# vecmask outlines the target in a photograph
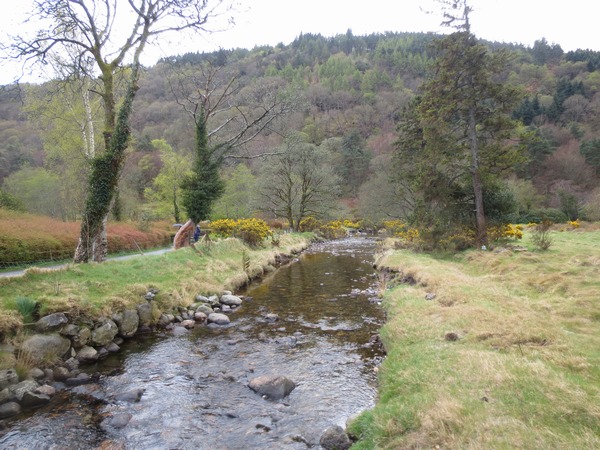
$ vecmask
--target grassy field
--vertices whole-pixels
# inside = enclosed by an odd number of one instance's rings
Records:
[[[402,250],[387,250],[378,261],[379,267],[393,270],[397,274],[388,284],[384,298],[389,319],[381,334],[389,354],[380,369],[380,392],[377,406],[359,417],[350,428],[361,439],[353,448],[368,449],[440,448],[445,449],[600,449],[600,231],[552,232],[553,244],[547,252],[535,250],[528,230],[516,250],[498,248],[487,252],[475,251],[439,257]]]
[[[251,277],[256,277],[273,268],[277,253],[289,254],[306,248],[312,237],[312,233],[299,234],[284,234],[278,247],[273,247],[268,240],[262,247],[249,248],[237,239],[231,238],[214,242],[208,246],[204,244],[198,245],[197,249],[187,248],[157,256],[144,256],[125,261],[110,261],[100,264],[89,264],[73,265],[63,270],[29,269],[23,277],[0,280],[0,333],[5,339],[23,324],[17,307],[18,299],[27,298],[39,303],[42,315],[54,312],[67,312],[71,317],[79,315],[83,318],[99,317],[140,303],[151,287],[160,290],[154,301],[159,310],[169,311],[175,306],[191,304],[197,294],[221,293],[225,288],[232,290],[242,285]],[[244,265],[244,254],[248,259]]]

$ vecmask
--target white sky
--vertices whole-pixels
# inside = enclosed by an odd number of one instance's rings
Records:
[[[275,45],[280,42],[288,44],[302,32],[320,33],[326,37],[346,32],[350,27],[354,35],[363,35],[375,32],[396,31],[430,31],[437,32],[444,31],[439,25],[441,18],[438,5],[432,0],[238,0],[242,10],[236,14],[236,24],[228,30],[179,42],[175,40],[161,42],[160,47],[148,48],[143,63],[151,65],[160,57],[180,54],[190,51],[211,51],[221,47],[226,49],[238,47],[251,48],[257,45]],[[600,51],[600,35],[598,31],[598,19],[600,15],[600,0],[571,0],[565,3],[554,0],[470,0],[474,11],[471,16],[472,31],[479,37],[494,41],[520,43],[531,47],[536,39],[544,37],[551,43],[557,43],[566,51],[582,48],[588,48]],[[13,0],[11,7],[5,7],[0,18],[0,41],[6,42],[6,33],[14,33],[25,28],[22,24],[31,8],[31,0]],[[8,84],[20,74],[15,66],[0,62],[0,84]],[[436,12],[427,15],[427,10]]]

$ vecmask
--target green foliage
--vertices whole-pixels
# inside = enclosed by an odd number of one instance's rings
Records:
[[[13,199],[13,205],[22,205],[29,213],[46,215],[55,218],[66,219],[66,204],[62,201],[63,187],[62,180],[56,175],[49,172],[43,168],[36,168],[27,166],[12,174],[4,180],[3,187],[3,191],[9,195],[8,200]]]
[[[580,215],[580,206],[577,197],[573,193],[563,190],[559,190],[558,195],[560,203],[560,208],[569,221],[573,221],[578,219]]]
[[[23,203],[18,198],[11,194],[0,189],[0,208],[4,208],[9,210],[20,211],[24,211],[25,209]]]
[[[580,145],[580,151],[583,156],[588,164],[595,168],[596,174],[600,174],[600,138],[587,141],[582,141]]]
[[[160,158],[163,165],[159,174],[155,177],[151,188],[146,188],[144,192],[146,198],[150,200],[154,214],[159,218],[164,218],[171,217],[176,223],[180,223],[182,219],[179,212],[182,195],[182,190],[181,185],[184,179],[191,176],[191,171],[188,159],[183,155],[177,154],[169,144],[164,139],[152,140],[151,144],[153,148],[158,149],[160,153]]]
[[[254,212],[255,195],[256,187],[256,178],[245,164],[237,164],[234,169],[225,170],[222,176],[225,184],[224,190],[222,196],[215,202],[211,216],[214,219],[232,218],[235,219],[252,216]]]
[[[195,223],[208,219],[215,201],[221,196],[224,190],[224,184],[220,177],[219,172],[220,162],[213,159],[213,152],[209,148],[207,131],[206,126],[206,119],[203,110],[196,120],[196,149],[192,173],[186,176],[181,186],[183,193],[182,204],[189,218]]]

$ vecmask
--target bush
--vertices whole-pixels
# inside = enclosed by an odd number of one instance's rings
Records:
[[[552,222],[548,220],[544,220],[533,228],[532,241],[537,248],[544,251],[549,249],[552,243],[552,240],[550,234],[550,227],[552,226]]]
[[[299,230],[303,232],[310,231],[314,231],[318,229],[321,227],[321,223],[315,218],[311,216],[305,218],[300,222],[299,226]]]
[[[258,245],[268,237],[272,235],[272,231],[265,221],[260,219],[253,218],[251,219],[241,219],[237,220],[229,219],[223,219],[217,220],[211,223],[210,227],[212,231],[221,237],[225,238],[234,236],[239,238],[249,245],[254,246]]]
[[[242,219],[238,220],[234,229],[234,235],[238,237],[251,246],[256,246],[263,242],[268,237],[272,235],[271,229],[264,220],[252,218],[253,219]]]
[[[341,221],[330,221],[319,228],[320,234],[327,239],[337,239],[346,236],[347,233]]]
[[[551,208],[542,208],[540,209],[534,209],[528,212],[517,217],[515,221],[519,223],[540,223],[545,220],[555,223],[563,223],[567,221],[567,216],[561,211],[557,209]]]
[[[238,221],[231,219],[220,219],[210,223],[210,227],[211,231],[221,237],[225,238],[233,236],[234,230]]]

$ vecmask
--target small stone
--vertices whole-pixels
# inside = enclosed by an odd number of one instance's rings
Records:
[[[44,371],[38,368],[33,368],[29,370],[29,377],[33,379],[38,380],[44,377]]]
[[[230,312],[231,310],[231,306],[224,304],[221,307],[221,311],[225,313],[226,312]]]
[[[102,422],[102,426],[107,425],[111,427],[119,429],[124,427],[128,424],[131,419],[132,415],[128,413],[118,413],[109,418]]]
[[[262,396],[266,396],[268,399],[275,400],[281,399],[289,395],[296,386],[294,382],[288,378],[283,376],[260,376],[250,380],[248,387],[257,393]]]
[[[129,391],[123,392],[116,395],[115,398],[118,401],[135,402],[139,402],[145,391],[145,388],[137,388]]]
[[[444,337],[446,341],[457,341],[459,338],[458,334],[453,332],[447,332]]]
[[[182,320],[181,326],[182,326],[187,329],[191,329],[195,327],[195,321],[193,320],[188,319],[183,321]]]
[[[436,298],[436,294],[434,293],[427,293],[425,297],[425,300],[430,301],[434,300]]]
[[[18,383],[19,379],[17,374],[14,369],[7,369],[5,370],[0,370],[0,390],[1,390],[11,385]]]
[[[174,326],[172,330],[172,334],[175,336],[179,336],[186,335],[190,333],[188,329],[187,329],[182,326]]]
[[[68,369],[72,371],[78,369],[79,365],[79,360],[75,358],[77,357],[72,357],[65,361],[65,365]]]
[[[348,436],[343,428],[338,425],[334,425],[336,426],[329,427],[323,434],[320,439],[320,444],[324,449],[329,450],[345,450],[349,449],[352,444]]]
[[[49,385],[42,385],[37,388],[33,391],[35,392],[46,395],[50,397],[51,397],[56,394],[56,389],[53,387]]]
[[[70,374],[69,370],[67,368],[58,366],[60,367],[55,367],[53,370],[53,379],[57,381],[63,381],[69,378]]]
[[[112,342],[105,347],[108,352],[111,353],[115,353],[120,351],[120,347],[116,343]]]
[[[81,373],[76,376],[77,377],[69,378],[65,381],[65,385],[72,386],[77,386],[88,383],[90,382],[91,378],[88,374],[84,373]]]
[[[197,312],[195,313],[194,314],[194,320],[198,322],[206,322],[207,320],[207,314],[206,314],[202,312]]]
[[[276,314],[274,313],[270,313],[265,315],[265,319],[270,322],[275,322],[279,320],[279,316]]]
[[[92,362],[97,361],[99,357],[98,352],[96,349],[90,346],[83,346],[78,352],[76,357],[79,361],[84,362]]]

